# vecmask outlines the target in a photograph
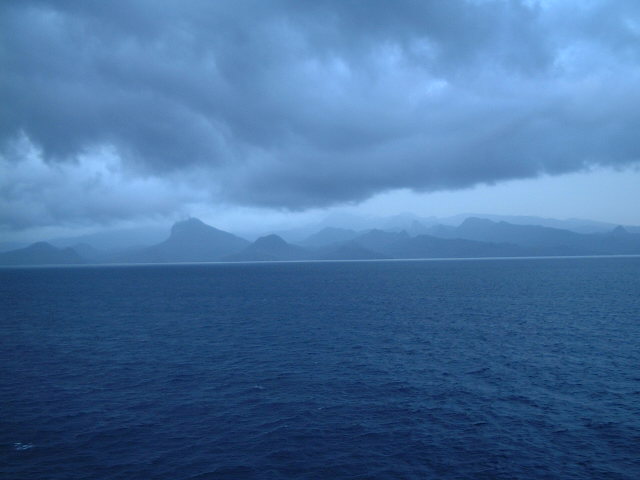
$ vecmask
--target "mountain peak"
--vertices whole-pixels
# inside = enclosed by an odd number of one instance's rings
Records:
[[[350,240],[357,236],[357,231],[336,227],[328,226],[323,228],[319,231],[309,236],[300,243],[307,246],[317,247],[329,245]]]
[[[351,230],[343,228],[330,226],[326,226],[316,233],[338,233],[349,232],[353,232],[353,230]]]
[[[615,235],[627,235],[630,233],[622,226],[620,225],[611,230],[610,234]]]
[[[496,223],[491,220],[483,218],[477,217],[467,217],[461,224],[460,226],[466,226],[464,227],[475,226],[483,226],[492,225]]]
[[[169,241],[186,241],[190,242],[195,241],[211,241],[213,237],[228,236],[236,237],[233,235],[206,224],[199,219],[193,217],[182,221],[177,222],[172,226]]]
[[[257,247],[264,248],[279,248],[288,245],[286,241],[281,237],[275,234],[269,234],[271,235],[264,236],[257,239],[253,244]]]
[[[48,252],[52,252],[58,250],[58,249],[49,243],[44,241],[40,241],[32,244],[27,247],[28,249],[33,251]]]
[[[254,243],[247,246],[242,252],[224,258],[229,261],[271,261],[294,260],[300,260],[305,258],[307,253],[304,249],[296,245],[289,244],[279,236],[275,234],[272,234],[258,238]]]
[[[196,218],[191,218],[177,222],[172,226],[170,236],[163,242],[146,248],[127,257],[127,261],[148,263],[161,262],[201,262],[216,261],[226,256],[237,252],[246,246],[249,242],[228,232],[223,231],[208,225]]]
[[[194,217],[187,218],[189,219],[175,222],[171,229],[172,234],[175,233],[179,233],[185,231],[193,231],[198,230],[205,229],[210,226],[207,225],[199,219]]]
[[[57,248],[49,243],[45,242],[37,242],[27,247],[2,253],[0,255],[0,265],[39,265],[62,264],[78,264],[83,263],[83,260],[76,251],[70,248]]]

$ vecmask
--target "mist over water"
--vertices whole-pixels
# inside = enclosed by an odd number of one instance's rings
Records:
[[[304,263],[1,269],[0,472],[4,478],[108,479],[121,478],[175,479],[398,478],[574,479],[587,478],[638,479],[640,361],[640,258],[592,258],[570,259]]]

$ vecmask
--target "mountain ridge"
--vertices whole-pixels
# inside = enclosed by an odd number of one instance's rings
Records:
[[[92,263],[157,263],[328,260],[499,257],[530,256],[611,255],[640,255],[640,234],[633,233],[621,225],[603,233],[583,234],[567,230],[537,225],[519,225],[477,217],[468,217],[457,226],[439,224],[428,227],[413,229],[416,234],[409,234],[406,230],[392,231],[373,229],[358,232],[354,230],[326,227],[311,235],[310,240],[303,245],[288,242],[279,235],[271,234],[260,237],[253,242],[206,224],[197,218],[190,218],[176,223],[172,226],[166,239],[154,245],[132,249],[109,257],[86,243],[77,245],[78,251],[71,248],[61,249],[42,241],[27,247],[0,254],[0,265],[32,265]]]
[[[73,249],[69,247],[65,248],[58,248],[47,242],[36,242],[26,247],[6,252],[0,253],[0,265],[12,266],[27,265],[74,265],[86,263],[86,261]]]

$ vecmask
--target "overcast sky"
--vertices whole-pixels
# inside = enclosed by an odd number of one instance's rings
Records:
[[[585,218],[640,225],[640,1],[553,0],[279,1],[130,1],[18,1],[0,3],[0,227],[5,234],[49,228],[76,228],[173,219],[190,214],[233,224],[264,219],[300,218],[338,209],[371,213],[411,211],[424,215],[446,215],[471,211]]]

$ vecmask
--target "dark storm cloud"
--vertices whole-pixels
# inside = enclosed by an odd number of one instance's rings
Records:
[[[157,182],[149,195],[165,195],[158,204],[193,201],[202,194],[170,196],[172,181],[227,202],[298,209],[361,200],[376,193],[396,188],[423,190],[459,189],[479,183],[576,171],[592,165],[622,166],[640,159],[640,3],[635,1],[543,2],[468,0],[387,2],[388,1],[222,2],[194,1],[166,2],[144,1],[37,1],[3,2],[1,16],[0,131],[6,184],[0,187],[4,209],[24,204],[50,204],[65,193],[58,168],[72,168],[80,176],[93,152],[108,148],[118,160],[117,175],[108,179],[110,168],[91,180],[115,195],[126,195],[141,178]],[[57,185],[58,196],[10,188],[14,178],[29,183],[24,157],[16,153],[15,143],[24,139],[40,151],[50,174],[39,168],[38,182]],[[121,217],[136,213],[135,203],[128,209],[102,207],[101,216]],[[68,218],[94,217],[94,209],[69,212]],[[24,222],[52,221],[39,214],[26,214]],[[56,221],[65,220],[65,208],[55,214]],[[17,224],[15,212],[4,223]],[[147,202],[144,215],[157,204]]]

